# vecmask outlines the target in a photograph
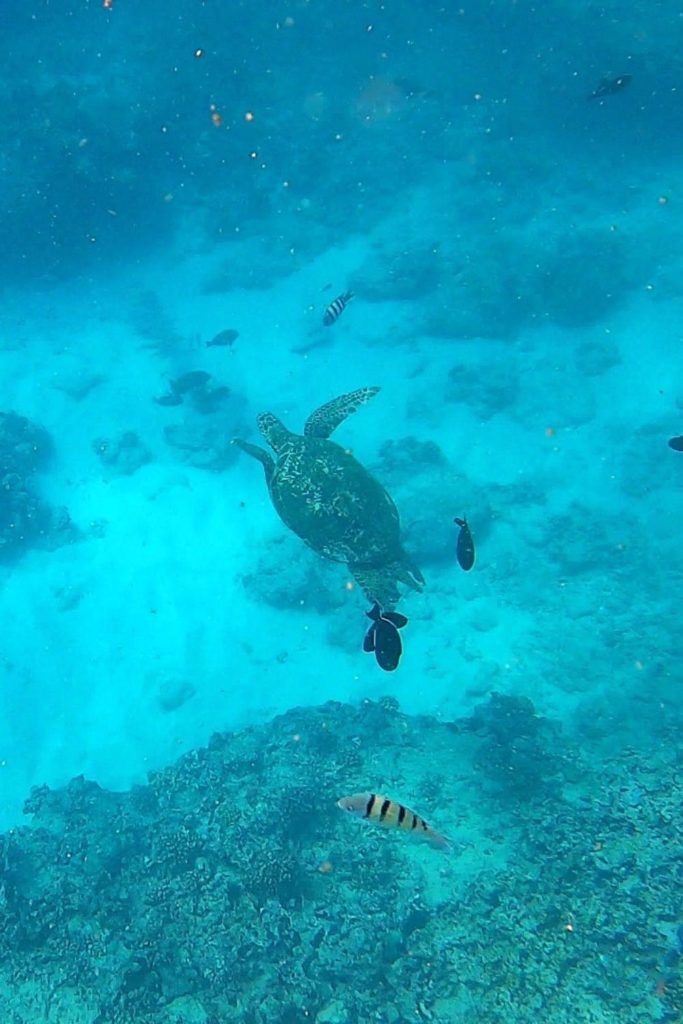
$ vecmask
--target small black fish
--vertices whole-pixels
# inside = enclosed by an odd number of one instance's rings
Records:
[[[683,452],[683,435],[669,439],[668,443],[669,447],[676,451]]]
[[[468,524],[466,518],[455,517],[454,521],[460,528],[457,541],[456,554],[457,560],[460,566],[463,570],[468,571],[473,567],[475,560],[475,550],[473,538]]]
[[[206,342],[206,347],[227,347],[232,345],[239,336],[239,332],[233,329],[227,329],[220,332],[209,341]]]
[[[384,671],[392,671],[397,668],[402,654],[402,642],[398,631],[408,623],[407,617],[400,613],[390,611],[384,612],[376,600],[371,610],[365,614],[372,620],[372,624],[366,632],[363,643],[363,650],[367,653],[374,653],[378,664]]]
[[[354,297],[352,291],[347,291],[336,298],[328,305],[324,313],[322,322],[324,326],[330,326],[334,324],[346,307],[349,301]]]
[[[624,89],[632,80],[632,75],[621,75],[614,78],[607,78],[603,79],[595,91],[588,96],[587,99],[600,98],[616,93]]]

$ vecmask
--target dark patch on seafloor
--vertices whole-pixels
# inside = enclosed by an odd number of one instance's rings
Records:
[[[0,1009],[7,1024],[68,1020],[76,1024],[152,1024],[316,1021],[329,1024],[379,1019],[396,1024],[417,1019],[505,1021],[513,1004],[516,1022],[537,1022],[541,1005],[546,1019],[586,1022],[607,1017],[632,1022],[666,1019],[682,999],[679,964],[681,832],[676,793],[676,757],[656,769],[635,750],[607,759],[583,759],[552,721],[539,717],[528,699],[497,695],[455,724],[403,715],[394,700],[293,710],[266,725],[212,738],[207,748],[194,750],[128,793],[111,793],[80,777],[61,790],[35,788],[25,808],[33,823],[0,836]],[[453,840],[454,853],[447,857],[409,838],[349,822],[334,806],[338,796],[371,786],[411,802]]]
[[[0,562],[12,562],[32,548],[52,550],[78,539],[79,533],[65,508],[52,506],[38,494],[34,481],[39,471],[45,467],[53,453],[53,442],[46,429],[13,412],[0,412]]]

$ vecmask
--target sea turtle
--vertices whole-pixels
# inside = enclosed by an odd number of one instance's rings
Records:
[[[347,564],[351,573],[371,601],[377,601],[384,607],[394,605],[399,597],[397,583],[401,581],[419,592],[426,581],[401,546],[399,513],[391,497],[380,483],[344,448],[329,439],[331,434],[348,416],[378,393],[379,388],[369,386],[335,398],[314,411],[306,421],[303,435],[293,434],[270,412],[257,417],[259,429],[276,454],[276,459],[260,447],[238,439],[233,442],[262,463],[272,503],[283,522],[312,548],[327,559]]]

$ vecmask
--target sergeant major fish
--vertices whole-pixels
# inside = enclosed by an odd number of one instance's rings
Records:
[[[352,291],[347,291],[336,298],[329,304],[325,310],[322,321],[324,326],[330,326],[336,322],[346,307],[349,301],[354,297]]]
[[[371,610],[365,614],[373,621],[365,635],[363,643],[363,650],[367,653],[373,652],[379,667],[386,671],[392,671],[397,668],[402,654],[402,642],[398,631],[408,623],[407,617],[400,613],[389,611],[384,612],[376,600]]]
[[[451,846],[447,839],[430,827],[425,820],[404,805],[381,795],[365,792],[342,798],[337,803],[338,807],[356,816],[387,828],[404,830],[424,837],[434,846],[444,850],[450,850]]]

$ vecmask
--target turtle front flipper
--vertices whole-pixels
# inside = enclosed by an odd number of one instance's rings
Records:
[[[328,438],[336,428],[350,415],[367,402],[379,392],[380,387],[365,387],[333,399],[314,411],[307,419],[304,429],[304,435],[308,437]]]
[[[259,461],[263,465],[267,483],[270,485],[275,466],[274,460],[268,452],[260,447],[240,439],[233,439],[232,443],[238,447],[243,451]]]

